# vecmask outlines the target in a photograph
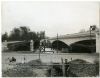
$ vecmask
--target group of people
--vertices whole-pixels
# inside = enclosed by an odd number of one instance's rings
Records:
[[[10,63],[16,62],[16,58],[14,57],[10,57],[12,58],[8,58],[8,59]]]

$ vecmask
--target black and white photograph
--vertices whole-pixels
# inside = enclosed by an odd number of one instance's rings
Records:
[[[2,77],[99,77],[99,63],[100,43],[100,3],[96,1],[44,1],[2,1],[1,4],[1,21],[2,25],[1,38],[1,47],[2,67],[1,72],[2,70]]]

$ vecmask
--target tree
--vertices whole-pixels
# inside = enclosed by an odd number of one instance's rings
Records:
[[[8,33],[6,31],[2,36],[2,41],[8,40]]]
[[[10,41],[17,41],[24,40],[28,40],[29,37],[28,37],[30,29],[24,26],[25,27],[15,28],[12,30],[10,35],[9,38]]]
[[[32,40],[36,41],[38,38],[37,34],[34,32],[29,32],[28,35],[28,40]]]
[[[9,40],[18,41],[20,40],[20,32],[19,28],[14,28],[12,32],[11,30],[11,33],[9,37]]]
[[[37,47],[39,46],[40,42],[40,40],[45,38],[45,32],[44,31],[36,32],[38,33],[31,31],[28,27],[24,26],[22,26],[18,28],[14,28],[11,32],[8,39],[10,40],[8,41],[28,41],[32,40],[36,43],[34,44],[38,46]]]
[[[28,27],[22,26],[21,28],[20,26],[21,36],[22,40],[28,40],[28,37],[30,30]]]

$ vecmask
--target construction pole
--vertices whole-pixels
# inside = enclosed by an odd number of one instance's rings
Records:
[[[63,77],[65,77],[65,65],[62,58],[61,57],[62,67]]]

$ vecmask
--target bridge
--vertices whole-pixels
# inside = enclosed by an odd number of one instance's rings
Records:
[[[98,52],[96,51],[97,49],[99,53],[99,51],[100,43],[99,45],[100,39],[100,33],[98,36],[93,30],[93,33],[92,31],[90,35],[90,32],[83,32],[71,34],[61,35],[62,36],[53,37],[46,40],[49,40],[51,43],[52,47],[50,48],[53,48],[58,49],[56,48],[63,49],[70,49],[74,47],[72,46],[77,47],[79,49],[83,50],[88,48],[89,49],[95,49],[92,51]],[[15,41],[13,42],[4,42],[3,45],[12,44],[21,43],[25,43],[25,41]],[[83,47],[84,48],[81,48],[79,46]],[[45,40],[41,40],[41,42],[43,41]],[[86,47],[85,49],[84,47]],[[78,47],[77,46],[78,44]]]
[[[90,36],[90,32],[84,32],[82,33],[77,33],[64,35],[58,36],[58,39],[57,38],[57,37],[54,37],[49,39],[52,44],[56,41],[58,40],[62,42],[65,43],[65,44],[70,46],[71,44],[82,41],[89,40],[95,40],[96,38],[96,36],[94,32],[93,33],[92,31]]]
[[[96,52],[96,36],[95,32],[90,32],[92,33],[88,32],[79,32],[81,33],[68,34],[55,37],[50,38],[49,41],[50,41],[53,48],[61,50],[64,49],[66,49],[66,52],[68,49],[68,51],[72,49],[75,51],[79,51],[80,52],[81,51],[86,52],[84,51],[93,52],[93,51]]]

